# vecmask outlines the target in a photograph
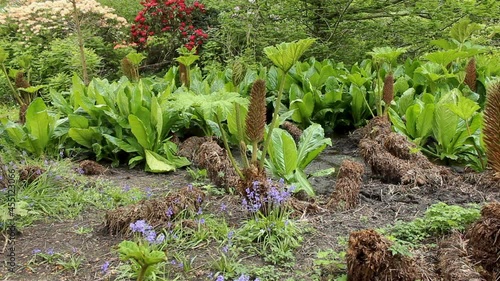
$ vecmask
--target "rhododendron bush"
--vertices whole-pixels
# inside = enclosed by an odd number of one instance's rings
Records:
[[[160,47],[169,51],[176,49],[184,45],[189,51],[196,47],[198,49],[205,42],[208,36],[200,25],[200,19],[206,11],[204,5],[197,1],[191,4],[187,4],[185,0],[169,0],[165,1],[149,0],[140,3],[144,8],[136,15],[135,22],[131,27],[131,34],[133,42],[137,43],[140,49],[147,50],[149,53],[154,52],[155,47]]]

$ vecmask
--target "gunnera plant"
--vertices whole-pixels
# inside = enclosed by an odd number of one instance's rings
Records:
[[[15,80],[15,85],[19,92],[20,97],[23,102],[20,106],[19,117],[19,123],[24,124],[26,120],[25,115],[26,115],[26,111],[31,101],[31,97],[30,93],[24,90],[21,89],[25,89],[31,86],[27,80],[25,79],[24,74],[22,71],[18,71],[16,75]]]
[[[248,138],[252,145],[253,150],[251,163],[255,163],[257,160],[257,156],[258,144],[263,140],[266,122],[266,85],[264,80],[258,78],[254,83],[251,90],[250,98],[250,102],[248,110],[248,114],[245,121],[246,129],[246,134]]]
[[[476,68],[476,63],[475,58],[471,58],[473,59],[470,59],[466,67],[465,72],[466,70],[466,75],[464,81],[464,82],[472,91],[476,92],[476,83],[477,79]]]
[[[244,64],[240,61],[238,61],[238,60],[234,62],[232,68],[232,81],[234,86],[238,86],[243,80],[245,76],[246,72],[246,68]]]
[[[490,165],[495,173],[495,177],[500,178],[500,82],[497,82],[489,87],[484,111],[484,129],[483,127],[484,140],[486,147],[486,153],[489,165]]]

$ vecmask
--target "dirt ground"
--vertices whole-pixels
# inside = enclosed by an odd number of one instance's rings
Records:
[[[470,174],[464,178],[469,178],[454,186],[433,187],[385,184],[371,174],[366,166],[360,196],[360,204],[356,209],[342,212],[330,212],[325,209],[316,214],[305,214],[299,219],[307,222],[314,230],[304,235],[304,242],[296,253],[296,271],[309,272],[313,266],[313,261],[318,250],[342,250],[345,245],[339,245],[339,240],[347,238],[350,232],[367,228],[380,228],[401,220],[407,221],[422,215],[429,206],[438,202],[462,205],[469,203],[481,203],[500,199],[500,189],[480,181],[481,175]],[[104,280],[101,273],[101,267],[104,261],[110,261],[112,267],[118,264],[118,253],[112,249],[125,238],[110,236],[101,232],[104,217],[104,213],[89,209],[74,220],[60,221],[54,220],[40,221],[29,227],[25,228],[16,240],[16,249],[18,268],[14,276],[5,277],[5,272],[0,272],[0,279],[7,280]],[[148,174],[140,170],[130,170],[126,168],[113,169],[111,174],[104,176],[91,176],[89,180],[94,180],[98,177],[104,177],[119,186],[127,185],[144,189],[151,188],[154,195],[161,195],[171,190],[186,186],[190,182],[186,170],[179,170],[174,173],[162,174]],[[347,136],[333,138],[333,146],[325,150],[308,168],[306,172],[332,167],[338,168],[343,159],[349,159],[363,163],[357,151],[357,143]],[[61,271],[55,265],[45,265],[33,267],[29,263],[35,249],[47,249],[52,247],[55,252],[68,253],[75,251],[83,256],[84,260],[76,275],[67,271]],[[236,194],[223,196],[209,196],[206,200],[205,212],[217,212],[222,201],[229,207],[226,221],[235,226],[241,221],[242,214]],[[336,175],[310,179],[318,195],[315,202],[324,204],[335,186]],[[92,227],[93,231],[85,235],[77,234],[74,230],[83,227]],[[200,272],[198,280],[207,280],[200,276],[206,276],[207,272]],[[259,262],[258,260],[248,259],[243,262]],[[296,280],[310,280],[304,276]]]

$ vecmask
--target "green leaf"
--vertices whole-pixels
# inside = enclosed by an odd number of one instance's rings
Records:
[[[159,173],[173,171],[177,168],[173,165],[166,159],[160,155],[154,152],[147,149],[145,150],[146,160],[146,171],[150,172]]]
[[[322,177],[332,175],[335,171],[336,170],[335,167],[332,167],[330,168],[319,170],[309,175],[309,176],[314,177]]]
[[[459,120],[458,116],[451,111],[446,104],[438,103],[436,106],[435,115],[434,113],[433,132],[434,136],[438,143],[444,150],[445,153],[452,153],[452,141],[455,135]]]
[[[471,118],[477,111],[480,107],[477,103],[461,95],[459,95],[458,103],[456,104],[447,104],[447,107],[460,118],[465,121]]]
[[[315,104],[313,95],[310,91],[304,95],[302,99],[297,99],[291,102],[290,106],[290,110],[295,110],[292,115],[292,119],[293,121],[301,123],[306,124],[310,123],[310,121],[312,114],[314,110],[314,104]]]
[[[271,144],[270,145],[269,154],[273,165],[276,170],[272,172],[282,177],[293,173],[293,172],[297,167],[297,148],[294,140],[292,136],[286,131],[276,127],[273,131]]]
[[[8,57],[9,55],[10,54],[1,47],[0,48],[0,64],[3,64]]]
[[[91,148],[93,143],[94,143],[94,139],[95,131],[91,129],[87,128],[70,128],[67,135],[77,143],[85,147],[90,148]]]
[[[89,127],[89,119],[83,116],[74,114],[70,114],[68,117],[70,126],[72,128],[82,128],[84,129]]]
[[[131,130],[136,139],[139,143],[144,149],[150,149],[152,148],[152,144],[149,140],[149,135],[147,130],[144,124],[137,116],[133,115],[129,115],[128,119],[131,127]]]
[[[303,54],[315,41],[315,39],[303,39],[288,43],[282,43],[278,45],[264,48],[264,52],[269,59],[279,68],[285,73],[289,71],[292,66],[296,63]]]
[[[324,131],[321,125],[317,124],[313,124],[305,129],[302,134],[299,141],[298,146],[298,168],[305,169],[310,163],[313,160],[325,149],[327,145],[332,145],[331,138],[324,138]]]
[[[458,58],[465,58],[468,56],[467,52],[460,51],[453,49],[454,50],[438,51],[425,55],[424,58],[430,61],[442,65],[440,66],[445,66],[447,65]]]
[[[124,151],[128,153],[131,153],[138,152],[143,149],[140,147],[136,147],[122,140],[108,134],[103,134],[104,137],[111,143],[115,146]]]
[[[422,138],[423,140],[427,137],[432,133],[432,124],[434,118],[435,106],[434,104],[425,104],[422,110],[417,118],[416,129],[417,136],[418,138]]]
[[[166,260],[166,257],[164,252],[162,251],[153,250],[145,256],[145,262],[146,264],[151,265],[159,263]]]
[[[316,195],[312,186],[308,180],[306,175],[305,174],[301,169],[296,169],[293,178],[297,181],[296,184],[297,185],[295,190],[294,191],[294,192],[305,191],[307,195],[311,196],[312,197]]]

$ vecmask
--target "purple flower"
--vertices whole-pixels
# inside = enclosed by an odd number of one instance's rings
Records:
[[[149,199],[153,194],[152,190],[149,186],[147,189],[146,187],[146,197]]]
[[[225,245],[224,247],[223,245],[222,251],[225,253],[227,253],[229,249],[229,245]]]
[[[226,204],[225,203],[221,203],[220,210],[221,212],[225,212],[227,208]]]
[[[41,252],[41,250],[37,248],[33,250],[32,253],[36,255],[37,254]]]
[[[47,251],[48,256],[49,255],[53,255],[54,253],[54,252],[53,248],[49,248]]]
[[[204,224],[205,223],[205,219],[203,218],[202,217],[199,221],[200,224]]]
[[[199,206],[198,212],[195,214],[199,215],[203,214],[202,208],[200,207]]]
[[[108,270],[110,263],[111,262],[107,261],[101,266],[101,270],[102,274],[106,274],[106,273]]]
[[[217,275],[216,281],[224,281],[225,280],[223,275],[219,275],[218,277]]]
[[[176,265],[177,263],[175,259],[170,262],[172,265]]]
[[[250,277],[246,275],[242,274],[239,278],[234,281],[249,281],[250,279]]]
[[[130,226],[132,232],[137,232],[145,234],[145,232],[152,229],[152,227],[143,220],[139,220],[134,223],[131,223]]]
[[[125,184],[123,188],[124,191],[127,192],[130,190],[130,186],[127,184]]]
[[[155,243],[156,241],[156,236],[157,236],[155,231],[153,230],[148,230],[143,233],[143,234],[146,239],[149,243]]]
[[[169,206],[166,212],[167,217],[171,218],[174,213],[172,207]]]
[[[227,236],[230,241],[233,237],[235,232],[232,230],[228,233],[228,235]]]
[[[193,185],[192,184],[188,184],[188,186],[187,186],[189,191],[192,191],[193,189]]]
[[[77,168],[77,172],[81,175],[85,173],[85,171],[81,168]]]
[[[202,202],[202,198],[201,195],[198,195],[197,200],[198,203],[201,203]]]

